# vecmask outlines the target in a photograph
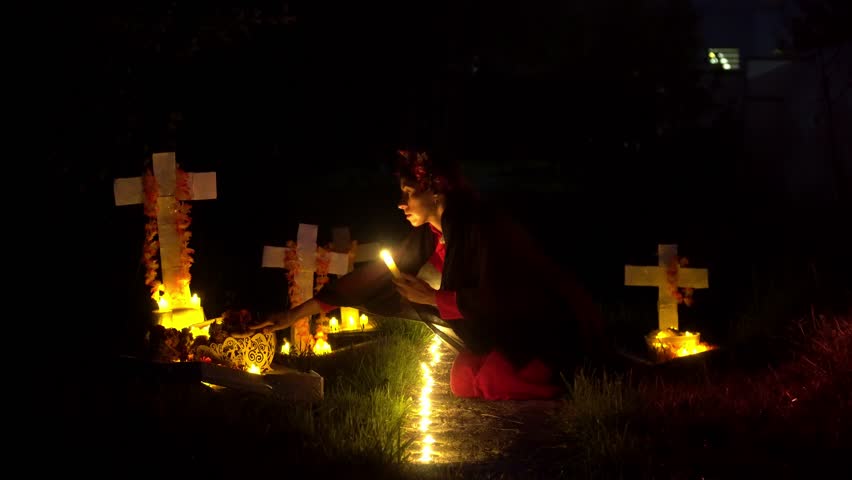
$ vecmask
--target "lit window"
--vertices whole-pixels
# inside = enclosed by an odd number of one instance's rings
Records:
[[[738,70],[740,67],[740,56],[739,49],[735,48],[711,48],[713,49],[708,49],[707,58],[713,68],[719,68],[725,70]]]

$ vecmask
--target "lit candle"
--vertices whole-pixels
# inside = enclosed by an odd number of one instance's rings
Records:
[[[336,317],[332,317],[329,322],[330,331],[333,333],[339,332],[340,328],[339,325],[338,320]]]
[[[195,307],[200,307],[200,299],[197,294],[198,293],[194,293],[191,298],[191,304]]]
[[[390,253],[387,249],[383,249],[380,253],[380,255],[383,260],[384,261],[394,277],[398,278],[401,276],[400,272],[395,263]]]
[[[331,349],[330,345],[326,342],[324,333],[320,331],[321,332],[317,332],[315,342],[313,348],[313,352],[317,355],[322,355],[331,353]]]
[[[363,313],[360,317],[360,324],[362,329],[366,327],[368,322],[368,317],[364,314]]]
[[[349,331],[357,329],[357,320],[359,317],[360,313],[358,309],[350,307],[341,307],[340,310],[341,317],[340,322],[340,331]]]

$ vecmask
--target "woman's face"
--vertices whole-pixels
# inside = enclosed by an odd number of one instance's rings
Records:
[[[413,227],[418,227],[437,217],[438,210],[435,198],[431,191],[419,192],[413,184],[405,180],[400,180],[400,187],[402,194],[398,206],[403,212],[406,218]]]

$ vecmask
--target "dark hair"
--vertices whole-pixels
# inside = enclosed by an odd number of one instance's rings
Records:
[[[437,161],[425,152],[412,152],[404,150],[398,150],[395,168],[395,174],[398,178],[409,182],[416,187],[418,191],[425,191],[430,190],[436,193],[447,194],[463,190],[468,190],[469,186],[462,176],[460,167],[457,163],[444,160]]]

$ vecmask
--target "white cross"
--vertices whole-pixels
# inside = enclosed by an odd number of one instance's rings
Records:
[[[702,288],[708,288],[708,269],[682,268],[677,263],[677,245],[658,245],[658,266],[625,266],[625,286],[658,286],[658,305],[659,329],[664,330],[669,328],[678,329],[678,302],[671,290],[671,285],[667,276],[668,268],[674,268],[676,272],[675,283],[677,287]]]
[[[313,297],[314,281],[314,275],[316,271],[317,245],[317,239],[318,225],[300,224],[298,228],[296,244],[297,255],[300,262],[300,271],[296,274],[295,282],[302,295],[302,302],[306,301]],[[350,258],[348,253],[329,252],[329,264],[328,273],[340,276],[350,272],[353,268],[353,264],[364,260],[378,258],[379,244],[358,245],[355,259],[350,264]],[[285,257],[290,249],[286,247],[264,246],[262,258],[262,267],[271,268],[285,268]],[[350,248],[348,229],[343,228],[334,230],[335,236],[334,244],[340,249]],[[296,335],[298,324],[310,320],[301,318],[291,329],[291,336]],[[294,337],[293,344],[300,351],[305,347],[298,344],[298,340]],[[358,317],[356,313],[356,322]]]
[[[193,306],[188,283],[180,279],[181,265],[180,257],[181,249],[176,212],[178,201],[216,199],[216,172],[187,173],[190,190],[190,198],[175,198],[177,178],[175,152],[153,153],[153,172],[158,185],[157,216],[158,241],[163,284],[168,295],[173,309],[193,308],[197,309],[198,305]],[[114,189],[115,205],[120,206],[144,203],[145,195],[142,177],[114,179]],[[195,323],[196,316],[185,321]],[[190,324],[179,326],[172,324],[178,329]]]

